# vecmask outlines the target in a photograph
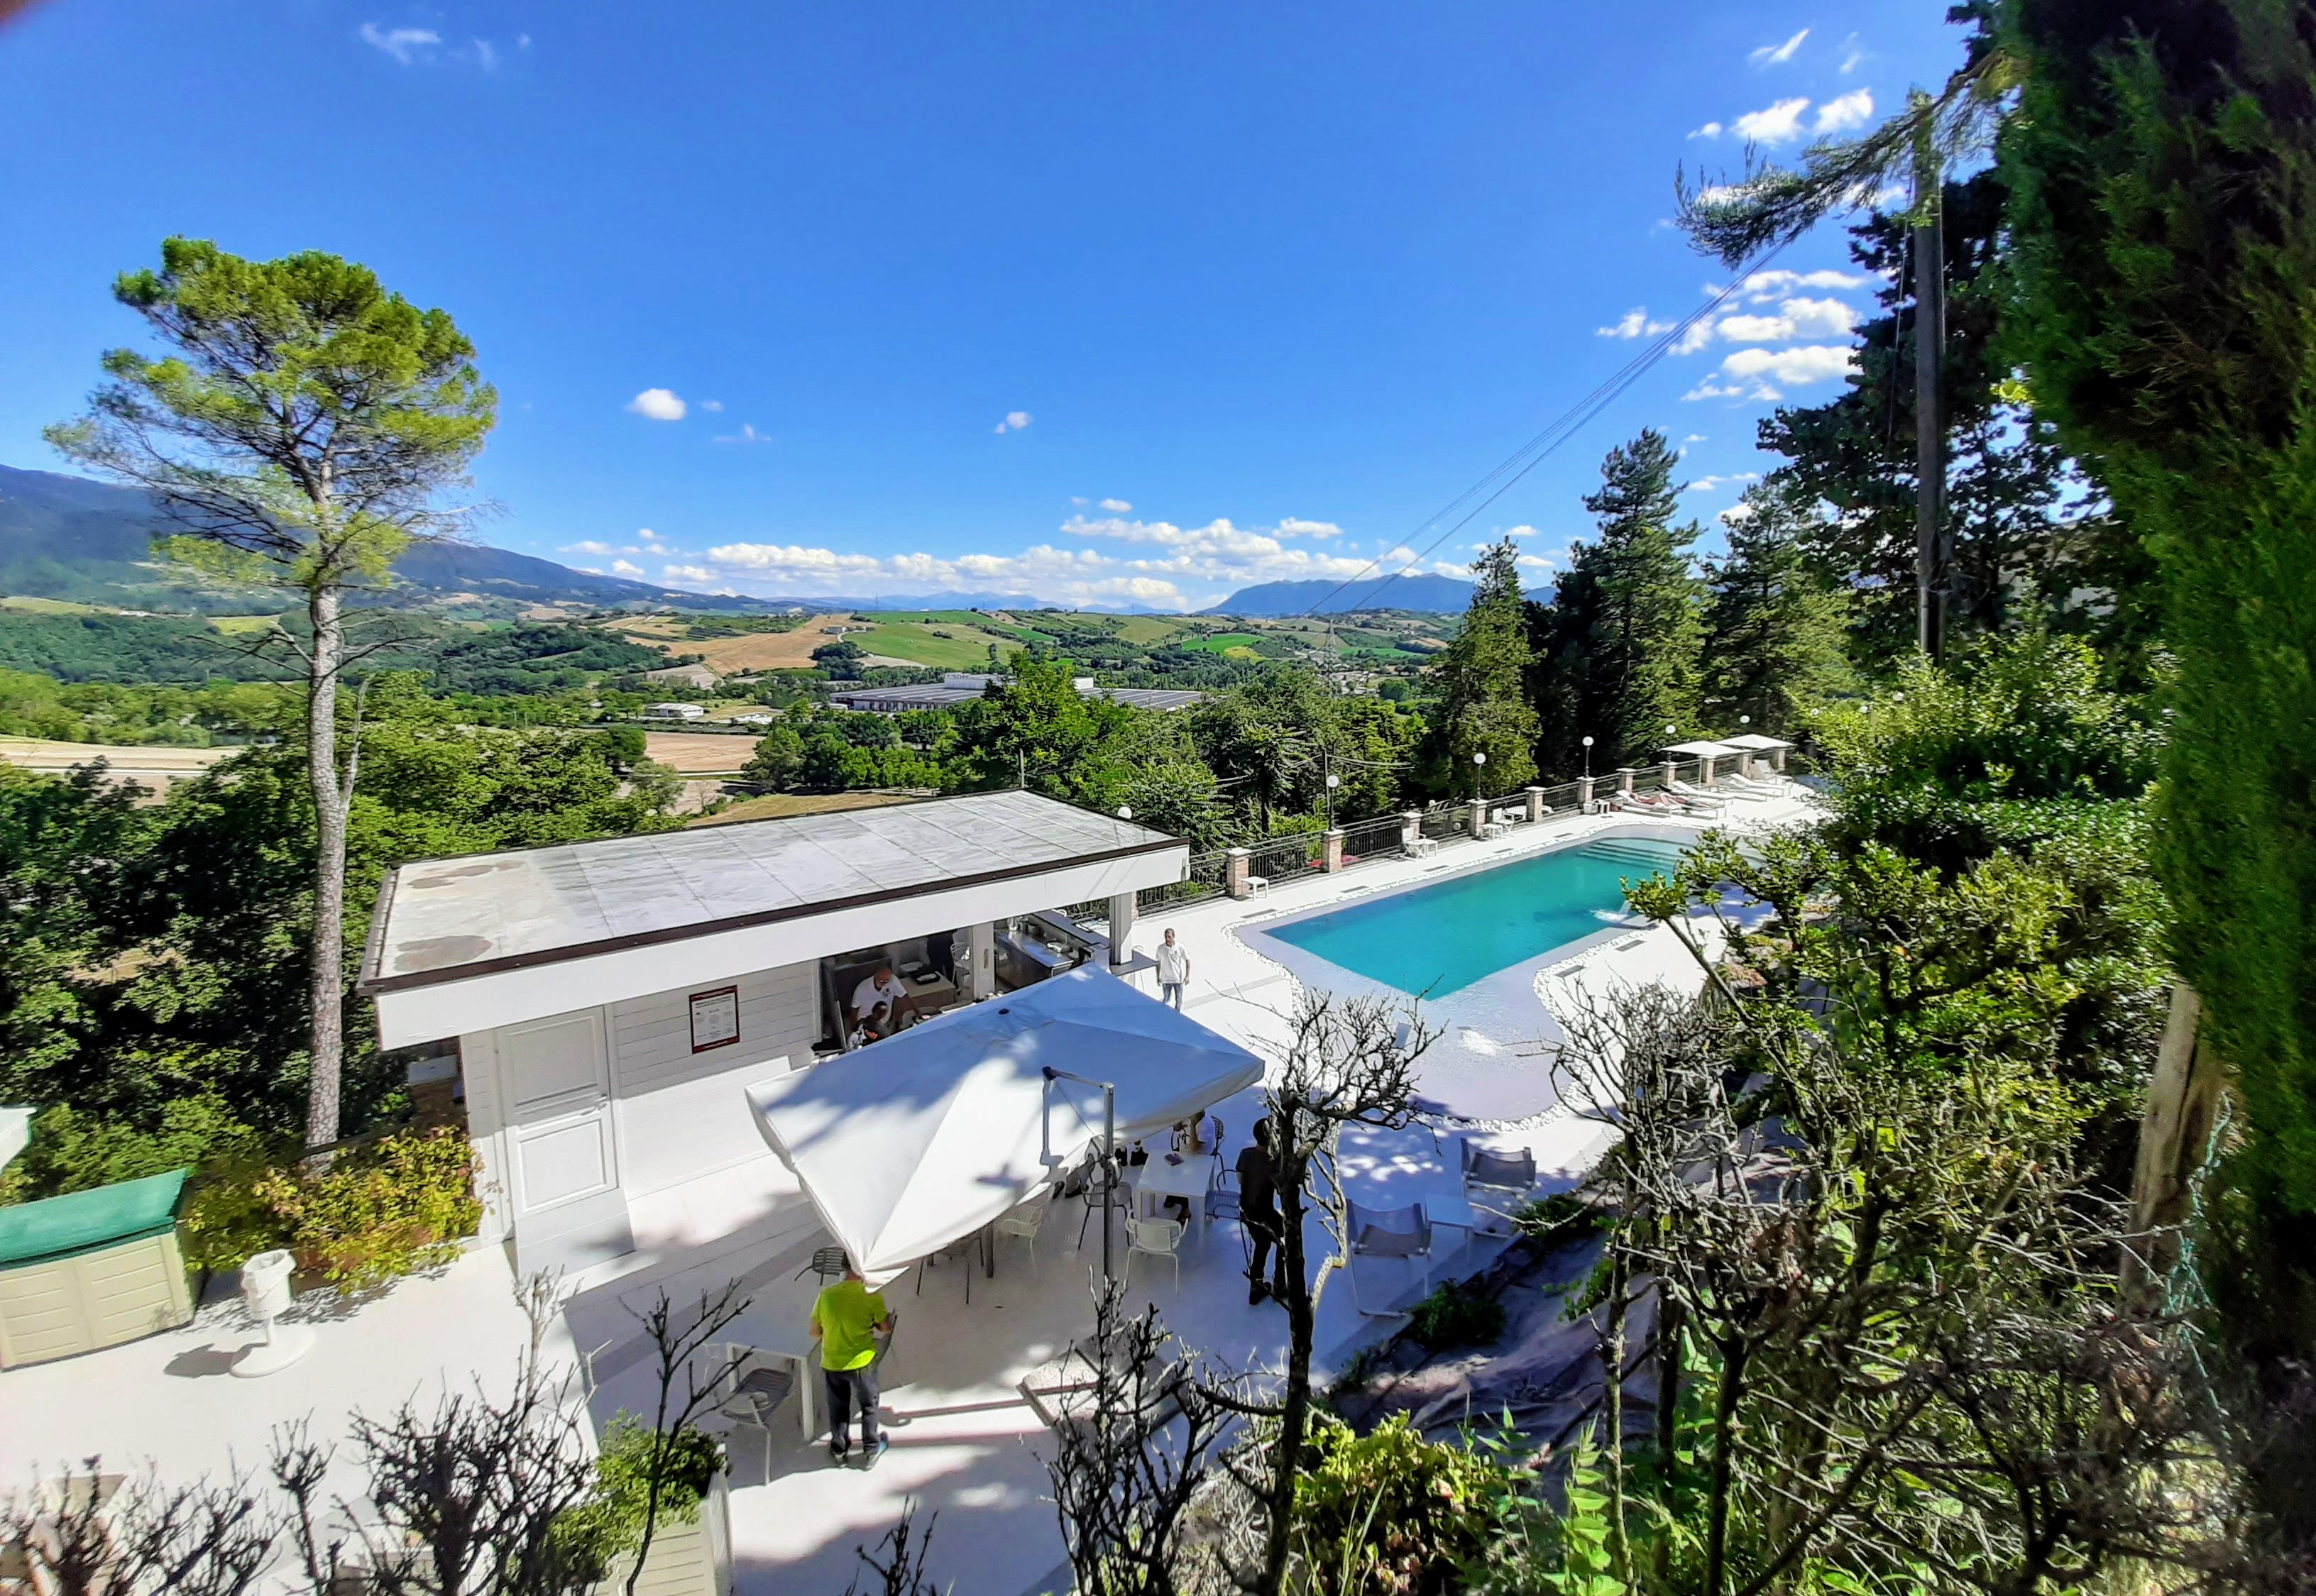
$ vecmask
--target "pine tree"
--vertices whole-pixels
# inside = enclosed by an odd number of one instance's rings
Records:
[[[1733,730],[1744,716],[1750,731],[1784,736],[1797,725],[1805,706],[1841,689],[1852,679],[1846,650],[1850,593],[1828,584],[1809,564],[1804,542],[1822,522],[1798,491],[1772,483],[1749,490],[1739,511],[1727,517],[1727,556],[1706,565],[1705,705],[1709,721],[1723,731]]]
[[[1603,486],[1583,503],[1599,520],[1599,538],[1572,548],[1571,571],[1550,606],[1538,606],[1529,617],[1532,638],[1541,657],[1529,686],[1543,725],[1541,759],[1560,772],[1572,771],[1582,760],[1581,737],[1594,736],[1591,764],[1596,771],[1643,758],[1661,745],[1665,726],[1691,727],[1698,718],[1702,638],[1697,584],[1686,551],[1698,533],[1695,523],[1675,526],[1677,457],[1662,433],[1649,428],[1630,444],[1613,448],[1602,464]]]
[[[1434,791],[1453,794],[1510,792],[1532,781],[1537,772],[1534,753],[1539,729],[1536,712],[1525,696],[1526,679],[1532,659],[1522,592],[1517,571],[1517,545],[1509,538],[1484,551],[1474,564],[1475,588],[1461,631],[1431,667],[1437,691],[1423,761],[1428,784]],[[1485,754],[1484,767],[1473,756]]]

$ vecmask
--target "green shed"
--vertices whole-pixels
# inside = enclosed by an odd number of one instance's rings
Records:
[[[184,1324],[192,1315],[192,1301],[174,1226],[188,1171],[180,1171],[0,1209],[0,1369],[35,1363],[118,1344]]]

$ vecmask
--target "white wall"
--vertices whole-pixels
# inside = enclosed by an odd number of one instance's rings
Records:
[[[626,1190],[638,1196],[767,1154],[768,1149],[743,1098],[743,1089],[777,1069],[774,1060],[806,1063],[816,1030],[816,963],[797,965],[616,1003],[608,1010],[613,1082]],[[690,992],[721,985],[739,986],[740,1040],[733,1045],[691,1053],[688,1001]]]
[[[780,1066],[807,1063],[817,1030],[816,962],[763,971],[610,1004],[604,1011],[621,1186],[629,1195],[641,1195],[767,1155],[767,1148],[742,1097],[744,1089]],[[469,1132],[484,1164],[486,1236],[505,1236],[513,1220],[507,1163],[507,1114],[500,1084],[499,1032],[494,1030],[460,1038]],[[691,1053],[688,1000],[692,992],[733,984],[740,988],[740,1041],[730,1046]]]

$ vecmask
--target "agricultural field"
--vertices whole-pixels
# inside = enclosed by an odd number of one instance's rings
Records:
[[[740,800],[718,813],[692,819],[688,825],[697,827],[887,806],[916,800],[901,794],[860,791],[818,794],[766,794]]]

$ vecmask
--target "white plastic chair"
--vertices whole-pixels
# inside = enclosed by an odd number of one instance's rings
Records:
[[[1179,1299],[1180,1285],[1180,1266],[1179,1249],[1187,1227],[1183,1222],[1173,1220],[1145,1219],[1128,1214],[1125,1221],[1129,1239],[1127,1276],[1130,1284],[1135,1259],[1141,1254],[1164,1259],[1172,1267],[1175,1294]]]
[[[1035,1241],[1041,1230],[1051,1207],[1052,1187],[1042,1187],[1033,1195],[995,1221],[996,1231],[1001,1235],[1020,1237],[1029,1247],[1034,1278],[1037,1272]]]
[[[1506,1209],[1475,1202],[1471,1205],[1477,1211],[1489,1213],[1507,1221],[1505,1234],[1510,1234],[1511,1215],[1507,1209],[1510,1204],[1524,1201],[1533,1194],[1539,1181],[1534,1151],[1523,1148],[1512,1153],[1483,1147],[1466,1140],[1459,1142],[1462,1179],[1467,1199],[1475,1190],[1502,1194],[1510,1199]]]

